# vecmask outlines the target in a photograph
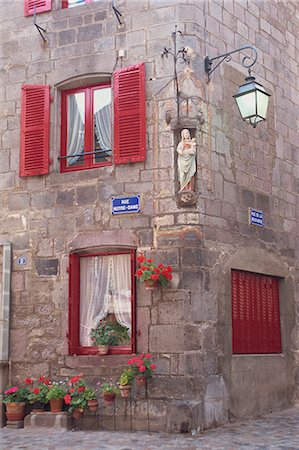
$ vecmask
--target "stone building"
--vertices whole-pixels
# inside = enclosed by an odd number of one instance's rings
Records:
[[[254,0],[119,0],[60,1],[34,0],[1,1],[0,174],[1,350],[1,390],[7,383],[44,375],[56,380],[81,373],[92,382],[111,376],[115,380],[132,353],[151,352],[157,360],[156,376],[148,383],[147,392],[134,390],[129,410],[122,399],[117,400],[115,415],[101,407],[97,421],[85,423],[97,427],[162,430],[174,432],[197,430],[288,406],[296,400],[299,352],[297,279],[299,162],[298,141],[298,60],[299,56],[298,5],[296,1]],[[271,95],[266,120],[253,127],[241,119],[233,96],[247,74],[241,58],[253,55],[250,49],[232,54],[231,62],[226,60],[207,78],[204,62],[206,56],[212,57],[250,45],[257,49],[258,59],[251,71]],[[111,347],[108,356],[99,356],[88,337],[91,326],[111,315],[130,330],[130,340],[124,345]],[[172,283],[162,289],[148,290],[134,276],[135,253],[173,267]],[[196,141],[195,169],[183,185],[177,147],[185,127]],[[248,222],[250,208],[260,215],[257,226]],[[174,63],[174,53],[184,57]],[[134,209],[119,208],[127,203]]]

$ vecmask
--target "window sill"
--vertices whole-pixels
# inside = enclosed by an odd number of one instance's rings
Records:
[[[110,368],[122,366],[126,365],[129,358],[130,358],[130,354],[119,355],[113,355],[109,354],[110,355],[81,355],[65,356],[65,365],[71,368],[76,368],[80,369],[90,367],[101,367],[101,369],[106,368],[104,367]]]

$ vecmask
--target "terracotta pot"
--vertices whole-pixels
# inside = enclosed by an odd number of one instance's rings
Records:
[[[135,376],[137,385],[141,386],[145,386],[146,384],[146,376],[144,375],[137,375]]]
[[[113,405],[115,398],[116,395],[113,393],[103,393],[104,402],[106,406],[110,406]]]
[[[15,402],[11,402],[13,403],[7,403],[6,406],[6,416],[8,421],[20,421],[24,419],[25,413],[25,407],[26,403],[25,402],[21,402],[17,403]]]
[[[98,351],[100,355],[107,355],[109,350],[109,346],[99,345],[98,347]]]
[[[50,400],[50,411],[54,413],[61,412],[62,410],[63,403],[63,399],[52,399],[54,400]]]
[[[129,384],[125,385],[121,385],[119,386],[120,388],[121,397],[126,398],[130,396],[131,389],[131,385]]]
[[[72,417],[76,420],[82,419],[80,418],[82,417],[84,410],[82,408],[77,408],[72,411]]]
[[[89,410],[92,412],[97,412],[98,406],[98,402],[95,398],[95,400],[89,400],[88,403]]]
[[[158,289],[159,285],[159,281],[154,281],[146,280],[144,281],[146,290],[154,290]]]

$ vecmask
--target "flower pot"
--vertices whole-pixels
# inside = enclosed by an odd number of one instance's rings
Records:
[[[98,351],[100,355],[107,355],[109,350],[109,346],[99,345],[98,347]]]
[[[6,416],[8,421],[20,421],[24,419],[25,413],[25,407],[26,403],[25,402],[21,402],[17,403],[15,402],[11,402],[13,403],[7,403],[6,406]]]
[[[146,384],[146,376],[144,375],[137,375],[135,376],[137,385],[141,386],[145,386]]]
[[[106,406],[110,406],[113,405],[115,398],[115,393],[103,393],[104,402]]]
[[[119,386],[121,395],[121,397],[126,398],[130,396],[131,389],[131,385],[129,384],[125,385],[121,385]]]
[[[63,403],[63,399],[54,399],[50,400],[50,411],[54,413],[61,412],[62,410]]]
[[[44,412],[44,404],[39,401],[37,401],[32,404],[32,412],[36,413],[37,412]]]
[[[154,290],[158,289],[159,285],[159,281],[147,280],[144,281],[146,290]]]
[[[97,412],[98,406],[98,402],[95,398],[95,400],[89,400],[88,403],[89,410],[92,412]]]
[[[82,408],[77,408],[72,411],[72,417],[76,420],[82,419],[80,418],[82,417],[84,410]]]

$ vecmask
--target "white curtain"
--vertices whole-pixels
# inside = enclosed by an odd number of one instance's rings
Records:
[[[101,150],[105,150],[106,151],[111,150],[111,103],[102,108],[94,114],[95,132],[97,141]]]
[[[67,159],[68,165],[72,165],[76,163],[84,151],[84,124],[81,117],[76,99],[76,95],[80,95],[81,94],[68,95],[68,122],[67,145],[67,156],[74,156]]]
[[[131,262],[130,255],[124,254],[126,255],[115,255],[112,259],[112,277],[111,277],[113,284],[112,288],[112,292],[114,303],[114,313],[118,322],[123,326],[129,329],[129,334],[131,329]]]
[[[93,344],[89,336],[91,329],[97,327],[100,321],[106,317],[108,313],[114,313],[117,321],[121,325],[128,328],[130,335],[131,329],[131,261],[129,253],[122,255],[115,255],[92,257],[84,257],[80,259],[80,342],[82,346],[89,346]],[[114,307],[111,311],[111,303]]]
[[[89,336],[91,329],[96,327],[103,318],[105,318],[108,313],[109,307],[109,290],[110,266],[108,258],[102,257],[85,257],[80,259],[80,342],[82,346],[88,346],[93,344]]]

